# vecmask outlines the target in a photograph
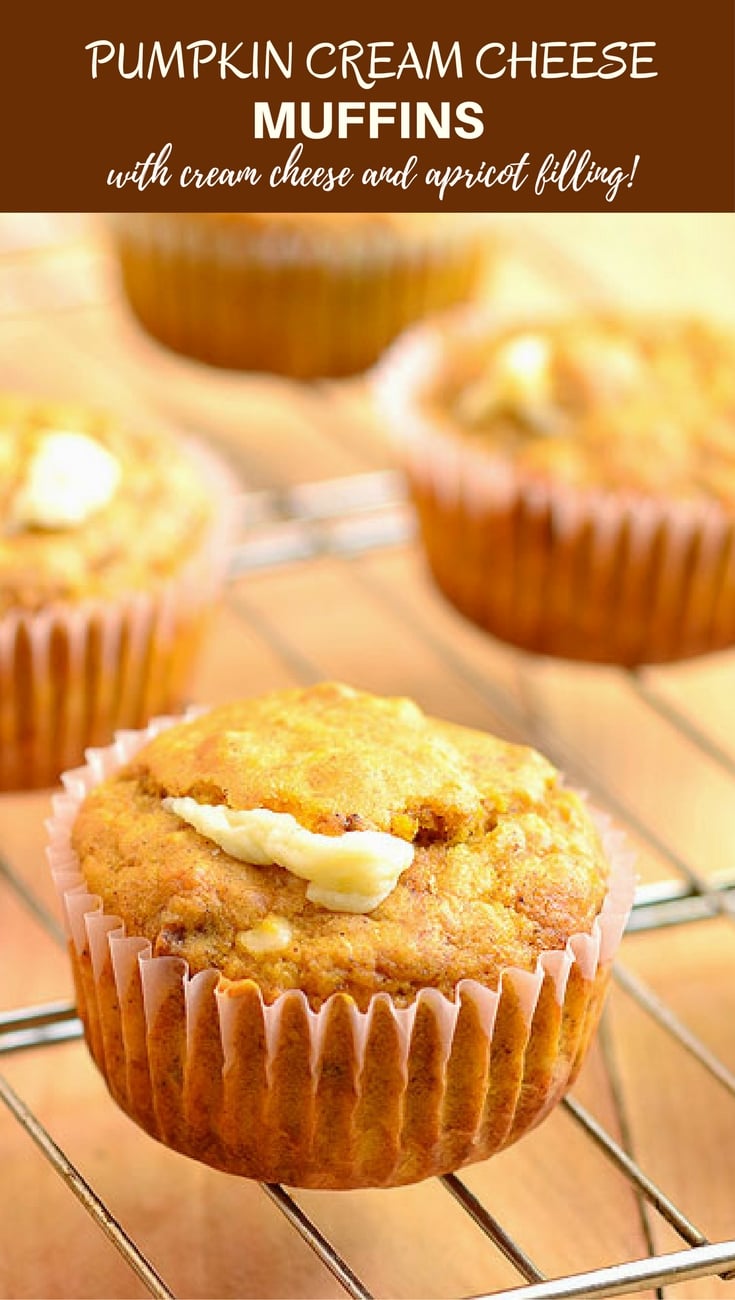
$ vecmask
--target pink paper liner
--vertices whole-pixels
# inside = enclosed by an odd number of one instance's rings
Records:
[[[465,615],[500,639],[538,653],[628,666],[676,660],[726,648],[735,643],[735,519],[719,501],[674,500],[604,488],[584,488],[537,478],[506,456],[455,428],[449,416],[422,404],[456,352],[471,351],[493,323],[484,314],[457,311],[440,322],[416,328],[395,344],[374,374],[376,397],[400,450],[419,515],[422,538],[433,577],[447,598]]]
[[[213,365],[239,370],[262,370],[303,378],[357,373],[373,363],[387,344],[413,320],[474,296],[491,255],[486,215],[448,214],[430,228],[396,232],[387,227],[351,227],[348,236],[337,237],[320,223],[223,221],[214,214],[111,214],[106,218],[117,244],[126,296],[140,324],[167,347]]]
[[[105,913],[101,899],[87,890],[71,840],[72,825],[86,793],[127,762],[151,738],[180,719],[158,718],[142,732],[121,732],[111,747],[89,751],[87,765],[63,775],[64,793],[54,797],[47,854],[65,918],[80,1011],[90,1049],[118,1104],[152,1135],[185,1154],[247,1177],[314,1187],[390,1186],[414,1181],[488,1157],[540,1121],[574,1080],[600,1012],[613,958],[625,926],[633,898],[632,856],[606,818],[596,815],[611,868],[608,892],[591,932],[572,935],[563,950],[541,954],[535,972],[508,968],[495,992],[468,978],[459,983],[453,1000],[427,987],[409,1007],[395,1007],[387,994],[377,994],[364,1012],[343,994],[334,995],[316,1012],[300,990],[287,991],[267,1006],[253,981],[232,982],[210,969],[191,976],[184,959],[152,956],[148,940],[127,934],[121,918]]]
[[[0,791],[52,785],[66,768],[82,761],[86,747],[109,741],[120,726],[140,726],[157,711],[181,706],[189,672],[205,628],[206,618],[222,588],[233,533],[235,481],[209,450],[189,442],[186,449],[212,494],[215,510],[197,549],[174,575],[147,591],[132,592],[113,598],[58,602],[41,612],[11,611],[0,617]]]

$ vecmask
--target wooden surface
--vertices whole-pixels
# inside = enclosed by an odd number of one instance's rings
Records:
[[[540,744],[604,804],[605,793],[654,834],[655,850],[637,834],[642,881],[673,877],[672,853],[707,877],[735,869],[735,654],[628,679],[620,672],[529,661],[485,639],[445,606],[429,584],[416,546],[403,544],[346,556],[331,554],[244,574],[232,587],[208,643],[192,695],[206,702],[332,675],[381,692],[411,693],[430,711]],[[264,491],[390,468],[391,456],[359,381],[303,387],[265,378],[225,378],[170,359],[134,332],[124,314],[100,229],[82,216],[0,220],[0,385],[105,404],[127,414],[203,433],[225,448],[248,491]],[[180,1297],[318,1297],[343,1292],[258,1187],[177,1157],[138,1131],[111,1102],[81,1042],[2,1056],[3,1072]],[[735,1238],[735,1100],[616,986],[601,1037],[574,1094],[630,1147],[643,1167],[712,1240]],[[735,216],[566,216],[500,220],[505,249],[495,293],[502,308],[530,311],[601,296],[658,305],[735,312]],[[562,1109],[516,1148],[466,1172],[466,1181],[545,1273],[554,1275],[647,1255],[650,1249],[677,1249],[678,1240],[653,1211],[644,1217],[630,1188]],[[294,1194],[377,1297],[457,1297],[517,1285],[521,1279],[436,1181],[396,1192]],[[146,1292],[12,1116],[0,1105],[0,1295],[4,1297],[128,1297]],[[0,1010],[71,996],[65,956],[42,921],[44,910],[56,915],[42,850],[48,794],[0,798]],[[626,937],[621,958],[735,1071],[735,922],[722,918]],[[733,1286],[709,1280],[680,1285],[671,1294],[701,1298],[731,1294]],[[681,726],[681,717],[720,748],[708,754]],[[38,903],[40,920],[22,897],[23,888]]]

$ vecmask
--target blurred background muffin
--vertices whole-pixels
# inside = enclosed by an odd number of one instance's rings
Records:
[[[485,217],[463,214],[329,213],[125,213],[108,216],[119,256],[124,290],[137,319],[151,335],[175,351],[219,367],[279,373],[301,379],[352,374],[365,370],[404,327],[431,312],[470,299],[479,289],[493,251]]]
[[[0,790],[53,783],[63,768],[81,761],[86,746],[109,739],[115,727],[139,725],[154,712],[180,705],[191,663],[223,576],[230,506],[228,477],[209,453],[179,445],[166,436],[123,427],[115,418],[72,405],[9,397],[0,399]]]
[[[735,336],[703,323],[678,317],[620,316],[590,312],[565,318],[508,325],[467,310],[418,329],[397,344],[379,372],[378,389],[406,463],[432,572],[442,590],[463,613],[503,640],[543,654],[629,665],[686,658],[735,643]]]

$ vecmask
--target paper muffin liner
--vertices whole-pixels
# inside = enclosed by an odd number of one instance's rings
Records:
[[[109,215],[121,265],[124,290],[134,313],[147,332],[173,350],[220,367],[268,371],[300,378],[354,374],[366,369],[405,326],[428,313],[471,297],[487,267],[489,251],[486,219],[441,215],[430,229],[398,234],[387,227],[341,232],[337,238],[318,224],[262,220],[257,224],[221,214],[138,213]]]
[[[234,521],[234,479],[211,453],[198,445],[186,445],[211,493],[215,509],[201,542],[177,572],[155,587],[113,598],[58,603],[37,612],[11,611],[0,617],[0,790],[30,789],[54,784],[64,770],[82,761],[88,746],[109,742],[119,727],[141,727],[154,714],[182,706],[191,668],[224,579]]]
[[[435,989],[422,989],[412,1006],[397,1008],[387,994],[377,993],[362,1012],[348,995],[334,994],[315,1012],[299,990],[285,992],[267,1005],[253,980],[230,981],[209,969],[192,976],[183,958],[153,956],[148,940],[127,934],[121,918],[105,913],[101,899],[88,891],[71,840],[72,825],[86,793],[130,759],[153,736],[178,720],[163,717],[139,733],[122,733],[111,747],[89,752],[87,766],[64,775],[65,793],[55,796],[48,855],[64,914],[78,1002],[88,1046],[116,1102],[148,1133],[184,1154],[238,1175],[312,1188],[347,1188],[402,1185],[484,1159],[516,1140],[546,1115],[575,1079],[599,1016],[614,957],[633,898],[632,857],[606,819],[598,819],[611,870],[607,895],[590,933],[574,934],[562,950],[542,953],[533,972],[507,968],[496,992],[469,978],[460,982],[451,1000]]]
[[[735,645],[735,517],[716,501],[659,498],[616,489],[578,488],[561,481],[541,480],[494,449],[452,427],[449,417],[422,405],[428,388],[447,363],[447,341],[472,340],[488,323],[459,313],[443,327],[422,327],[398,341],[374,375],[378,401],[399,446],[419,518],[422,540],[434,580],[450,602],[471,620],[500,639],[533,652],[566,658],[630,666],[683,659]]]

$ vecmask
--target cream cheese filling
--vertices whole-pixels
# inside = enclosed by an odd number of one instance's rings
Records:
[[[466,388],[460,398],[458,409],[460,418],[472,424],[482,424],[504,408],[516,410],[529,420],[537,431],[545,432],[552,414],[552,353],[549,341],[537,334],[524,333],[510,339],[501,346],[488,369]]]
[[[367,913],[377,907],[394,889],[402,872],[410,866],[414,856],[414,845],[386,832],[350,831],[338,836],[329,836],[308,831],[292,815],[264,809],[234,810],[222,805],[201,804],[189,797],[177,798],[167,797],[162,805],[236,859],[257,866],[275,864],[308,881],[306,895],[309,900],[332,911]]]
[[[14,497],[11,509],[12,521],[21,526],[54,529],[72,528],[84,522],[111,500],[119,484],[121,472],[118,460],[95,439],[83,433],[61,430],[51,430],[42,434],[37,448],[29,463],[24,482]]]
[[[235,946],[251,954],[271,953],[285,951],[292,939],[292,928],[286,919],[276,914],[268,914],[250,930],[238,932]]]
[[[547,340],[538,335],[529,333],[520,335],[510,340],[498,351],[496,361],[496,384],[502,398],[510,402],[535,402],[547,399],[549,395],[550,383],[551,348]]]

